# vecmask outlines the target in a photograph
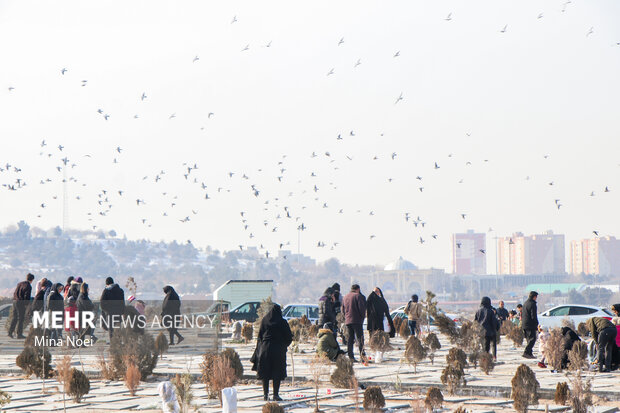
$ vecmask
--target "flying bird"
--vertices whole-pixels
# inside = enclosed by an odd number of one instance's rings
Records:
[[[339,46],[344,43],[344,37],[342,37],[338,43],[338,47]]]
[[[403,93],[401,92],[399,96],[395,102],[396,105],[399,101],[403,100]]]
[[[588,32],[587,31],[586,37],[591,36],[589,35],[593,34],[593,27],[591,27]]]
[[[451,13],[450,12],[444,20],[449,21],[453,20],[452,19],[451,15],[453,14]]]
[[[334,68],[332,68],[327,74],[327,76],[331,76],[330,75],[334,74]]]
[[[506,33],[507,29],[507,24],[503,27],[503,29],[499,31],[502,33]]]
[[[192,63],[193,61],[193,63],[199,60],[199,57],[196,55],[193,59]]]
[[[65,68],[64,68],[61,70],[61,74],[63,75],[69,70]]]

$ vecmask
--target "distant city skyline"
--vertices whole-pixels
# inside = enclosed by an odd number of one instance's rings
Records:
[[[131,239],[170,240],[228,251],[257,245],[260,255],[274,257],[287,248],[322,261],[336,256],[343,263],[384,265],[401,256],[421,267],[451,269],[451,234],[473,229],[487,234],[486,272],[495,271],[495,238],[517,231],[536,235],[550,229],[570,240],[620,234],[617,212],[620,201],[620,125],[616,120],[620,109],[620,26],[616,24],[620,3],[611,1],[580,2],[530,1],[507,3],[484,0],[476,3],[400,1],[387,3],[321,2],[306,6],[283,1],[216,3],[189,0],[182,8],[157,0],[142,4],[112,1],[88,4],[75,0],[59,4],[12,0],[0,3],[0,37],[11,40],[0,44],[4,64],[0,66],[0,200],[3,206],[0,228],[25,220],[32,226],[112,230]]]

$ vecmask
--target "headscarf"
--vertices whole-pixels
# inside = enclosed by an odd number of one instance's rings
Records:
[[[611,307],[612,310],[616,312],[616,313],[620,315],[620,304],[613,304]]]
[[[266,313],[261,322],[261,327],[266,328],[269,326],[274,326],[283,321],[281,308],[278,304],[274,304],[267,314]]]
[[[490,298],[485,296],[486,297],[482,297],[481,302],[481,306],[484,307],[491,307],[491,302]]]

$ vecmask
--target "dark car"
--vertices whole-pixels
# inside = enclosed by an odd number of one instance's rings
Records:
[[[250,322],[255,322],[258,318],[258,314],[257,310],[261,303],[257,301],[255,302],[247,302],[240,305],[230,310],[229,314],[229,321],[236,321],[242,320]]]

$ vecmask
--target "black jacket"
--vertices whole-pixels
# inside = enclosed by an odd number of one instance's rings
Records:
[[[377,294],[374,291],[369,294],[366,305],[367,319],[367,330],[371,332],[379,330],[384,331],[384,326],[383,319],[387,318],[390,328],[389,332],[391,337],[395,337],[395,330],[393,322],[389,313],[389,308],[385,299]]]
[[[319,299],[318,308],[318,312],[319,316],[318,323],[319,327],[321,327],[326,323],[330,322],[331,323],[335,323],[336,319],[336,314],[332,299],[328,296],[324,295]]]
[[[475,315],[475,321],[481,325],[485,331],[485,337],[491,337],[496,335],[500,325],[499,321],[491,305],[490,297],[483,297],[481,302],[481,306],[478,310]]]
[[[64,302],[62,293],[58,293],[57,291],[60,284],[56,282],[52,287],[50,294],[48,296],[48,300],[47,307],[50,312],[57,312],[61,313],[64,318]]]
[[[536,330],[538,327],[537,308],[537,304],[535,300],[531,297],[523,303],[522,314],[522,328],[525,330]]]
[[[579,335],[569,327],[562,327],[561,331],[563,336],[563,354],[561,362],[562,368],[566,368],[569,362],[568,353],[572,349],[575,342],[580,341]]]
[[[181,314],[180,307],[181,309],[181,304],[180,299],[174,288],[170,286],[164,287],[164,291],[166,295],[163,301],[162,308],[162,316],[168,315],[173,316]]]
[[[282,318],[281,307],[275,304],[269,312],[263,318],[258,334],[257,345],[253,356],[250,361],[253,365],[252,370],[257,372],[258,379],[272,379],[281,380],[287,377],[287,370],[286,357],[287,347],[291,344],[293,337],[288,322]]]
[[[28,311],[30,316],[35,312],[41,312],[44,310],[45,304],[44,299],[46,294],[49,289],[49,286],[48,288],[42,287],[36,295],[31,303]]]
[[[500,322],[507,320],[509,315],[508,310],[504,307],[505,308],[498,307],[496,310],[497,318],[498,318]]]
[[[111,284],[104,289],[101,297],[100,302],[101,310],[104,316],[115,315],[120,315],[124,314],[125,306],[124,296],[124,292],[122,288],[117,284]]]
[[[32,285],[27,281],[23,281],[18,283],[14,291],[13,300],[18,301],[30,301],[31,297]]]
[[[80,293],[77,298],[76,303],[78,311],[82,312],[83,311],[93,311],[94,309],[94,305],[90,299],[87,293],[86,294]]]

